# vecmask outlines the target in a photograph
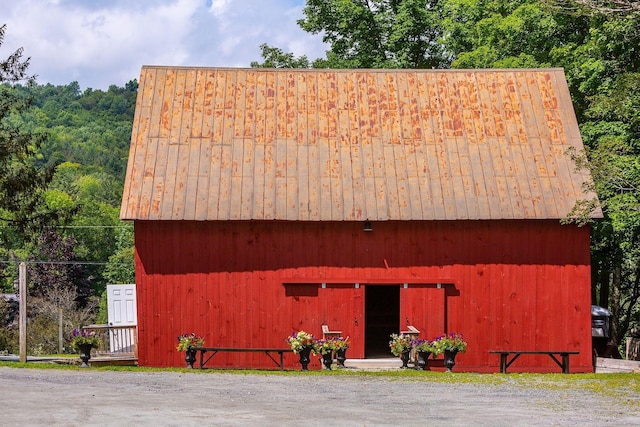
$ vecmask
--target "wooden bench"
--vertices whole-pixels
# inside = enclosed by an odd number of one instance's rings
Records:
[[[507,369],[520,355],[527,354],[539,355],[544,354],[548,355],[561,369],[563,373],[569,373],[569,355],[580,353],[577,351],[515,351],[495,350],[491,350],[490,353],[500,355],[500,373],[507,373]],[[509,355],[514,355],[510,360],[508,357]],[[557,355],[561,357],[561,361],[555,356]]]
[[[322,325],[323,339],[324,339],[340,337],[342,335],[342,331],[330,331],[328,325],[324,324]]]
[[[401,331],[401,334],[408,335],[412,337],[412,338],[416,338],[419,336],[420,332],[418,329],[413,326],[409,325],[407,325],[407,330],[405,331]]]
[[[241,348],[219,347],[193,347],[193,349],[200,353],[200,369],[203,369],[206,363],[219,352],[263,352],[275,363],[279,366],[280,370],[284,370],[284,363],[283,354],[289,352],[293,352],[292,348]],[[272,355],[272,353],[278,353],[280,360],[276,360]],[[205,354],[209,352],[213,353],[205,359]]]

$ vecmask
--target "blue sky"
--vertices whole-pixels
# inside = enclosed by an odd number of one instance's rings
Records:
[[[4,59],[17,48],[23,47],[25,56],[31,57],[30,74],[36,74],[38,84],[64,85],[77,80],[81,88],[106,89],[112,84],[120,86],[133,79],[138,79],[141,65],[171,65],[248,67],[251,61],[260,60],[259,45],[265,43],[314,59],[324,55],[325,48],[320,36],[307,34],[297,26],[296,21],[302,17],[303,0],[0,0],[0,25],[7,24],[4,43],[0,48],[0,58]]]

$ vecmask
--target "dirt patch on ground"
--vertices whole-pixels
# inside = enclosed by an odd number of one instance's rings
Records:
[[[499,384],[485,385],[435,382],[426,377],[399,378],[366,376],[247,374],[216,372],[159,372],[111,371],[90,369],[58,370],[21,369],[0,367],[0,388],[5,404],[0,419],[5,426],[63,425],[68,426],[177,425],[271,426],[294,425],[317,426],[385,426],[389,425],[422,426],[434,423],[451,426],[572,425],[574,426],[640,425],[639,396],[632,396],[626,401],[603,400],[602,396],[575,388],[522,387],[507,378]]]

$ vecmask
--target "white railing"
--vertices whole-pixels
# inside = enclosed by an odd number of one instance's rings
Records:
[[[111,326],[104,323],[99,325],[91,325],[81,328],[84,330],[96,332],[102,341],[100,346],[96,350],[97,354],[119,355],[123,356],[130,355],[137,357],[137,326]]]

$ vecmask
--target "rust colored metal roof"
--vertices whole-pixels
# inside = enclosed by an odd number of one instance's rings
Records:
[[[578,172],[566,153],[568,147],[584,148],[562,69],[472,70],[342,70],[236,69],[146,66],[142,69],[120,218],[140,220],[289,220],[312,221],[504,219],[555,219],[565,217],[577,200],[594,197],[583,192],[582,184],[591,178]]]

